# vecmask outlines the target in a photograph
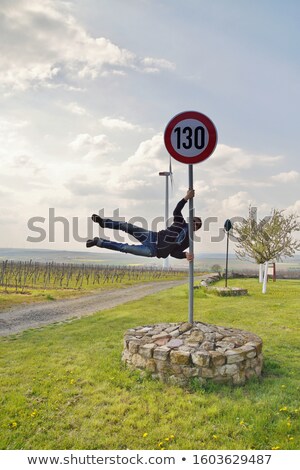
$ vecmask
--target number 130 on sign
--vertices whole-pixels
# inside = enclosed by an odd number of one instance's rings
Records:
[[[215,148],[217,141],[217,132],[213,123],[208,117],[201,113],[193,111],[186,111],[175,116],[168,124],[166,128],[164,138],[166,147],[170,155],[177,160],[183,163],[192,164],[202,162],[211,155]]]

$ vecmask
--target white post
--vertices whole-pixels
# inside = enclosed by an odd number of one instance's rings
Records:
[[[262,293],[265,294],[267,289],[267,285],[268,269],[268,261],[265,262],[264,276],[263,280]]]
[[[259,283],[262,283],[263,281],[263,265],[261,262],[259,265]]]
[[[169,176],[167,173],[165,177],[166,179],[165,198],[165,227],[166,229],[168,225],[169,213],[169,185],[168,180]],[[169,258],[165,258],[163,261],[163,269],[169,269]]]

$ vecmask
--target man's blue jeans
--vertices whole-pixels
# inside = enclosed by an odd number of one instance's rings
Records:
[[[114,221],[109,219],[104,219],[104,227],[116,230],[120,230],[125,232],[135,237],[142,245],[132,245],[125,243],[121,243],[109,240],[99,239],[97,246],[108,249],[125,253],[129,253],[134,255],[148,257],[155,257],[157,254],[157,232],[149,231],[141,227],[136,226],[125,222]]]

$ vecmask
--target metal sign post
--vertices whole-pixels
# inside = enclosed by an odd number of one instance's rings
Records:
[[[194,260],[189,262],[189,314],[188,318],[190,323],[193,323],[194,303]],[[189,254],[194,256],[194,245],[193,233],[194,203],[192,197],[189,201]],[[189,171],[189,189],[193,189],[193,165],[190,164],[188,169]]]
[[[228,279],[228,260],[229,242],[229,233],[232,228],[232,224],[230,220],[231,219],[227,219],[224,224],[224,228],[227,235],[227,239],[226,254],[226,258],[225,277],[225,287],[227,287]]]
[[[225,276],[225,286],[227,289],[228,281],[228,258],[229,242],[229,232],[225,232],[227,233],[227,238],[226,255],[226,259]]]
[[[165,130],[164,138],[166,149],[173,158],[182,163],[188,164],[189,189],[193,189],[193,164],[202,162],[208,158],[213,152],[216,146],[217,140],[217,134],[216,129],[213,123],[208,117],[201,113],[193,111],[186,111],[175,116],[168,124]],[[194,226],[193,222],[194,214],[194,208],[193,197],[189,201],[189,254],[192,255],[192,259],[189,263],[189,315],[188,320],[191,324],[194,320],[194,263],[193,259],[194,253],[194,247],[193,238]]]

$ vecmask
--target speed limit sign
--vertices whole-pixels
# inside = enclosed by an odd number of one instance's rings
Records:
[[[165,145],[167,150],[172,157],[180,162],[188,164],[193,164],[201,162],[208,158],[213,152],[216,146],[217,140],[217,131],[212,121],[204,114],[194,111],[187,111],[179,114],[172,118],[166,127],[164,137]]]
[[[188,169],[189,189],[193,191],[193,164],[202,162],[208,158],[213,152],[217,143],[217,131],[212,121],[205,115],[201,113],[193,111],[187,111],[179,114],[172,118],[166,127],[164,135],[164,140],[167,151],[173,158],[183,163],[188,164]],[[193,324],[194,292],[194,249],[193,236],[194,226],[193,222],[194,218],[194,213],[193,198],[189,198],[189,221],[188,225],[189,233],[189,312],[188,321]]]

